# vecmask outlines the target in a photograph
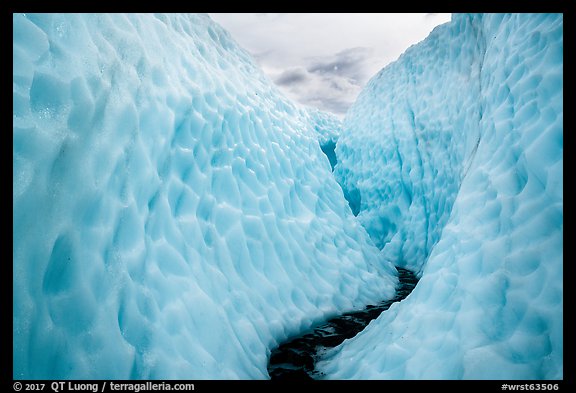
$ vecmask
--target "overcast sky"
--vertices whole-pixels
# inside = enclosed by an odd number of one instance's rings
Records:
[[[291,13],[278,14],[268,13],[239,13],[235,14],[213,13],[209,16],[232,34],[234,39],[245,49],[251,52],[264,71],[287,95],[300,103],[335,113],[340,116],[344,114],[368,80],[383,67],[396,59],[410,46],[424,39],[434,27],[450,20],[450,14],[435,14],[329,13],[323,14],[303,13],[299,14]]]

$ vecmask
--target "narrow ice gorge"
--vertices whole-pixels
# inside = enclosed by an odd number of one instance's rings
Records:
[[[357,336],[329,352],[317,366],[328,378],[359,379],[558,379],[563,378],[563,14],[490,14],[486,15],[454,15],[451,22],[436,28],[426,40],[408,49],[397,61],[385,68],[371,80],[347,114],[336,149],[338,161],[335,172],[347,193],[357,195],[358,217],[386,258],[421,274],[421,280],[407,300],[393,306]]]
[[[394,264],[415,271],[421,279],[412,293],[369,324],[363,332],[326,353],[316,367],[328,379],[557,379],[563,377],[563,22],[562,14],[516,14],[454,15],[451,22],[441,26],[372,78],[342,122],[332,115],[296,104],[283,96],[227,32],[204,15],[100,14],[13,14],[13,360],[14,379],[266,379],[269,352],[281,342],[334,315],[392,298],[398,278]]]
[[[204,15],[98,14],[14,14],[13,19],[13,351],[14,379],[266,379],[267,356],[277,343],[327,317],[393,296],[397,277],[395,267],[381,255],[350,210],[320,144],[335,139],[339,122],[333,116],[298,106],[282,96],[245,51],[235,45],[229,34]]]

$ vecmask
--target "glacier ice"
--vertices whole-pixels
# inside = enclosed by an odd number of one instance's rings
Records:
[[[345,190],[357,193],[360,204],[358,217],[386,258],[421,273],[421,281],[409,297],[372,322],[361,334],[328,352],[317,368],[332,379],[562,379],[563,371],[563,14],[488,14],[484,15],[454,15],[452,21],[436,28],[426,40],[408,49],[397,61],[385,68],[371,80],[347,114],[335,148],[338,160],[334,173]]]
[[[13,377],[19,379],[266,379],[269,351],[279,342],[326,317],[392,297],[397,279],[394,267],[381,254],[350,209],[321,148],[337,141],[341,123],[333,116],[299,106],[284,98],[229,35],[205,15],[100,14],[13,14]]]
[[[561,14],[510,14],[456,15],[372,79],[341,123],[335,116],[292,103],[281,94],[225,31],[204,15],[100,14],[13,14],[13,377],[19,379],[264,379],[271,347],[327,317],[392,297],[397,278],[392,263],[417,271],[421,280],[411,295],[375,320],[362,333],[329,352],[317,366],[328,378],[409,379],[555,379],[563,377],[563,177],[563,18]]]

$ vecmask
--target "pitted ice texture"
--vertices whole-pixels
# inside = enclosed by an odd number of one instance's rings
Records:
[[[336,149],[338,162],[334,172],[346,190],[356,190],[360,205],[358,217],[386,258],[420,273],[421,279],[409,298],[395,305],[354,338],[331,351],[317,368],[332,379],[562,379],[563,371],[563,14],[489,14],[485,15],[454,15],[451,22],[436,28],[426,40],[410,48],[398,60],[381,71],[369,83],[346,116]]]
[[[397,276],[392,264],[384,259],[353,215],[321,149],[323,138],[338,135],[340,123],[333,116],[298,106],[284,97],[229,35],[206,15],[96,14],[15,14],[13,32],[13,122],[13,157],[14,379],[266,379],[269,351],[280,342],[330,315],[393,297]]]

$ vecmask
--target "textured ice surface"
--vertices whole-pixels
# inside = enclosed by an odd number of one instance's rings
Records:
[[[323,152],[329,160],[332,171],[337,162],[335,150],[341,130],[341,121],[335,115],[312,108],[308,108],[308,111],[312,118],[315,131],[316,131],[321,148]]]
[[[267,378],[266,364],[271,347],[324,317],[391,297],[397,280],[393,266],[385,260],[351,212],[321,147],[337,138],[340,123],[329,115],[303,109],[284,98],[226,32],[204,15],[16,14],[13,18],[13,158],[14,378],[100,378],[111,379],[144,378]]]
[[[563,375],[563,15],[559,14],[455,15],[452,22],[436,28],[425,41],[409,49],[399,60],[376,74],[347,115],[336,150],[339,161],[334,172],[348,190],[357,190],[361,201],[359,217],[388,258],[398,258],[407,268],[423,269],[421,281],[409,297],[386,312],[359,335],[331,351],[324,362],[316,365],[330,378],[419,379],[562,379]]]
[[[348,113],[336,150],[340,163],[335,170],[335,174],[358,213],[358,217],[378,246],[394,257],[397,264],[418,271],[439,237],[448,217],[466,168],[479,140],[482,107],[480,73],[485,42],[477,38],[472,25],[467,23],[454,23],[450,37],[445,36],[445,28],[438,28],[431,33],[429,38],[416,47],[412,47],[396,62],[385,68],[372,79]]]

